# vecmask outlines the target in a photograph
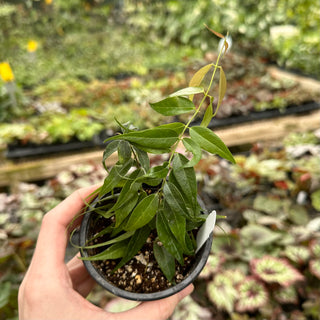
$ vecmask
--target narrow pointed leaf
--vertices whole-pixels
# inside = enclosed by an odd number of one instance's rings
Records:
[[[125,254],[119,263],[115,268],[115,270],[119,269],[135,256],[140,249],[142,248],[150,234],[150,229],[147,224],[146,226],[137,230],[136,230],[134,234],[130,239],[129,243],[127,243],[127,250]]]
[[[201,159],[202,153],[200,146],[191,139],[189,138],[184,138],[182,141],[185,148],[193,154],[193,158],[187,163],[183,166],[186,167],[192,167],[196,165]]]
[[[185,200],[185,205],[189,208],[194,212],[196,211],[197,203],[197,185],[195,172],[193,167],[184,167],[188,162],[187,158],[181,154],[175,154],[172,164],[173,168],[169,176],[169,181],[173,183],[179,190]]]
[[[222,39],[226,38],[225,37],[225,35],[224,37],[221,33],[217,32],[210,28],[205,24],[205,26],[207,29],[218,37]]]
[[[204,93],[204,89],[201,87],[188,87],[183,89],[182,89],[175,92],[169,95],[171,96],[169,97],[184,96],[192,95],[200,93]]]
[[[172,123],[161,125],[155,128],[164,129],[169,129],[173,130],[178,134],[176,135],[180,135],[183,131],[184,127],[185,129],[185,124],[184,124],[180,122],[174,122]]]
[[[146,173],[150,168],[150,160],[146,151],[142,150],[135,146],[133,146],[133,148],[135,152],[139,162],[141,166],[145,171]]]
[[[165,200],[168,205],[170,206],[171,210],[180,215],[186,218],[188,216],[185,204],[185,201],[182,195],[179,190],[172,182],[168,181],[164,185],[163,191]]]
[[[154,255],[157,262],[160,268],[164,274],[168,281],[172,281],[173,278],[175,273],[175,258],[168,252],[164,246],[159,246],[155,240],[153,247]]]
[[[152,220],[158,208],[159,197],[158,194],[151,194],[142,200],[136,207],[131,214],[127,223],[125,230],[129,231],[136,230],[142,227]]]
[[[127,200],[126,204],[115,211],[116,223],[115,227],[118,228],[121,224],[130,214],[136,205],[138,201],[139,197],[139,195],[140,194],[136,193],[134,195]]]
[[[166,116],[171,116],[178,115],[190,112],[195,110],[195,107],[193,103],[188,99],[187,98],[174,96],[175,97],[169,97],[165,99],[155,103],[150,103],[151,108],[158,112],[159,113]]]
[[[101,260],[109,260],[121,258],[125,255],[126,251],[127,251],[128,241],[121,241],[123,242],[116,243],[109,247],[107,249],[100,253],[93,256],[85,257],[80,257],[81,260],[88,260],[92,261]]]
[[[111,210],[114,211],[120,208],[125,205],[128,200],[137,194],[137,192],[141,186],[142,183],[137,180],[143,175],[143,171],[141,169],[137,169],[129,175],[128,180],[127,180],[122,188],[118,198]]]
[[[213,154],[216,154],[228,160],[233,163],[235,163],[235,161],[230,151],[219,137],[209,129],[199,126],[194,126],[196,127],[191,127],[189,131],[191,137],[195,142],[199,144],[201,148]]]
[[[183,209],[180,202],[175,200],[174,198],[178,193],[181,201],[182,196],[172,183],[169,182],[164,185],[164,193],[165,203],[163,212],[169,224],[170,229],[177,239],[182,247],[185,248],[185,244],[186,222],[186,215],[187,211],[183,203]]]
[[[167,220],[163,213],[163,212],[160,211],[157,215],[156,222],[157,230],[160,241],[161,241],[169,253],[175,257],[182,266],[184,264],[183,255],[183,249],[171,231]]]
[[[123,164],[131,158],[131,151],[130,144],[126,141],[120,141],[118,147],[117,152],[118,150],[118,159],[119,163]]]
[[[108,171],[107,167],[106,166],[105,162],[110,155],[117,151],[118,145],[119,145],[119,141],[110,141],[112,142],[108,143],[105,149],[103,154],[103,158],[102,163],[105,169]]]
[[[102,186],[99,193],[99,197],[101,197],[110,192],[114,188],[118,185],[118,183],[122,180],[124,175],[128,172],[131,167],[134,161],[130,159],[128,162],[122,165],[116,164],[111,170],[108,176],[106,177]]]
[[[118,243],[122,241],[131,237],[134,233],[134,231],[130,231],[126,232],[117,237],[113,238],[110,240],[93,245],[81,247],[84,249],[91,249],[106,246],[110,246],[111,244]]]
[[[178,137],[177,132],[171,129],[161,128],[155,128],[132,132],[119,135],[111,137],[104,141],[117,140],[123,140],[128,141],[135,145],[139,148],[147,152],[156,153],[170,152],[171,146],[177,141]]]
[[[207,127],[210,123],[212,119],[213,115],[213,110],[212,105],[213,101],[213,97],[210,97],[210,102],[205,112],[202,122],[201,122],[200,126],[205,127]]]
[[[215,116],[217,113],[219,109],[226,92],[227,81],[226,80],[225,74],[222,68],[220,68],[220,72],[219,87],[219,96],[216,110],[213,116]]]
[[[199,87],[201,84],[204,78],[211,68],[212,66],[212,64],[208,64],[199,69],[193,76],[190,81],[189,84],[190,87]],[[189,98],[192,102],[194,96],[192,93],[189,97]]]
[[[148,173],[138,178],[137,179],[138,182],[142,182],[147,184],[151,186],[156,186],[160,184],[162,179],[166,177],[169,171],[168,162],[160,166],[156,166],[151,168]]]

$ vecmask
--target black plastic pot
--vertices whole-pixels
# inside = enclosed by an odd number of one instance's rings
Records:
[[[107,280],[107,278],[93,265],[91,261],[85,260],[83,261],[86,268],[93,279],[104,288],[116,296],[137,301],[147,301],[156,300],[168,297],[182,290],[194,281],[205,265],[211,250],[212,242],[212,232],[207,240],[197,253],[194,264],[190,269],[189,276],[174,286],[162,291],[151,293],[135,293],[124,290],[117,287]],[[94,213],[89,212],[85,214],[80,227],[80,236],[79,240],[80,246],[85,246],[90,235],[88,234]],[[87,250],[81,250],[81,255],[85,257],[89,257]]]

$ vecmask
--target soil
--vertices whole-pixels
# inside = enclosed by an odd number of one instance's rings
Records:
[[[114,269],[120,260],[115,260],[93,261],[93,264],[99,272],[106,280],[119,288],[130,292],[143,293],[150,293],[162,291],[174,285],[179,283],[187,277],[193,264],[195,257],[185,257],[183,266],[176,262],[176,270],[174,278],[172,282],[168,281],[159,267],[153,253],[153,242],[156,238],[156,230],[152,231],[145,244],[134,258],[118,270],[114,271]],[[96,254],[106,249],[103,247],[101,248],[97,248],[90,254]],[[106,237],[101,237],[95,240],[95,244],[101,241],[106,241]],[[99,222],[100,228],[102,227]]]

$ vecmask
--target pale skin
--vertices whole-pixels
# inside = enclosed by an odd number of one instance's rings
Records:
[[[192,284],[182,291],[170,297],[161,300],[145,302],[130,310],[119,313],[110,313],[92,304],[85,298],[90,292],[94,285],[94,281],[87,272],[81,260],[75,257],[65,264],[65,252],[69,237],[67,230],[70,223],[74,217],[84,206],[84,200],[94,191],[97,186],[80,189],[71,195],[44,216],[34,254],[29,268],[19,290],[19,320],[26,320],[104,320],[165,320],[172,314],[177,304],[194,290]]]

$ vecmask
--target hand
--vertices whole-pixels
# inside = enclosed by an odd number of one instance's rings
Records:
[[[69,319],[76,320],[100,320],[104,319],[111,320],[142,320],[165,320],[171,315],[179,301],[192,292],[193,286],[189,286],[179,293],[167,298],[157,301],[143,302],[133,309],[120,313],[110,313],[92,304],[85,298],[93,287],[94,281],[87,272],[81,260],[75,257],[68,263],[64,264],[65,252],[69,237],[67,230],[68,226],[74,217],[84,206],[84,199],[90,195],[96,188],[95,186],[78,190],[45,215],[43,219],[34,255],[29,268],[19,290],[19,320],[65,320]]]

